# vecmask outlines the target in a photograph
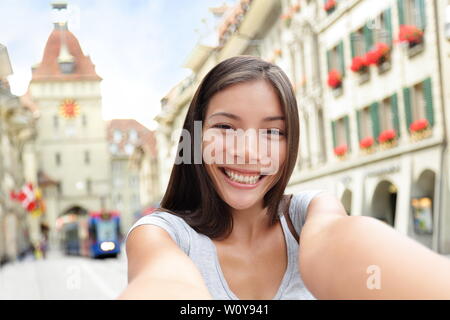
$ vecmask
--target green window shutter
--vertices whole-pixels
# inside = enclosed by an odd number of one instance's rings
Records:
[[[434,113],[433,102],[432,83],[431,78],[427,78],[423,83],[424,94],[426,105],[426,113],[427,119],[431,127],[434,126]]]
[[[376,142],[380,134],[379,112],[379,104],[377,101],[370,106],[370,111],[372,123],[373,137],[375,140]]]
[[[346,141],[349,152],[351,149],[351,143],[350,130],[350,126],[349,117],[348,115],[344,117],[344,122],[346,134]]]
[[[336,148],[337,146],[337,138],[336,125],[336,121],[332,121],[331,123],[332,129],[333,146],[333,148]]]
[[[371,50],[374,44],[373,41],[373,32],[371,28],[372,27],[369,27],[368,23],[366,23],[363,28],[364,37],[365,45],[365,51],[366,53]],[[370,24],[373,25],[371,20]]]
[[[356,57],[356,50],[357,34],[356,32],[352,32],[350,35],[351,53],[352,59]]]
[[[345,42],[341,41],[338,46],[338,50],[340,62],[340,69],[342,76],[345,76],[345,62],[344,47],[344,43]]]
[[[404,0],[397,0],[398,10],[399,20],[399,24],[401,25],[405,25],[405,15]]]
[[[407,132],[410,132],[410,125],[411,125],[413,121],[412,116],[412,107],[411,102],[412,104],[411,97],[411,89],[409,88],[404,88],[403,91],[404,105],[405,109],[406,121]]]
[[[417,27],[418,27],[423,30],[425,30],[427,21],[426,16],[426,9],[425,0],[415,0],[416,11],[417,9],[418,11],[416,16],[418,17],[419,21],[417,21]]]
[[[356,114],[357,118],[358,137],[358,141],[360,141],[364,138],[362,136],[361,119],[361,110],[357,110]]]
[[[388,45],[392,46],[393,39],[392,22],[392,11],[390,7],[389,9],[385,10],[384,13],[385,21],[385,25],[386,39]]]
[[[399,117],[398,108],[398,96],[396,92],[395,94],[391,96],[391,104],[392,120],[392,124],[394,129],[395,129],[397,137],[400,137],[401,134]]]

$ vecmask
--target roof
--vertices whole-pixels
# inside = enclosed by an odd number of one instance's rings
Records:
[[[148,129],[143,125],[134,119],[113,119],[108,121],[107,126],[107,136],[109,144],[116,144],[118,147],[118,154],[125,154],[125,146],[131,143],[135,147],[140,147],[144,149],[149,151],[152,155],[156,156],[156,138],[154,132]],[[132,129],[136,130],[138,134],[137,140],[133,142],[129,138],[129,134]],[[122,138],[119,142],[114,140],[114,131],[119,129],[122,134]]]
[[[59,183],[50,177],[44,172],[40,170],[38,172],[38,185],[42,187],[45,187],[51,185],[56,185]]]
[[[59,81],[64,80],[101,80],[101,77],[98,76],[95,70],[95,66],[92,62],[89,56],[84,55],[78,40],[65,26],[55,26],[47,41],[41,63],[36,66],[32,71],[32,81],[44,81],[55,80]],[[73,72],[65,74],[60,71],[59,61],[63,62],[67,62],[72,59],[72,57],[75,66]]]

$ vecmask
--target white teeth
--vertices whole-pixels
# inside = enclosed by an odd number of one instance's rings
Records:
[[[235,172],[225,169],[226,174],[230,177],[231,180],[241,183],[246,184],[254,184],[259,180],[260,176],[261,175],[249,176],[243,176]]]

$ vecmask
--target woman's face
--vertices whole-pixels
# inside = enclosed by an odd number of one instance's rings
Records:
[[[270,83],[263,80],[255,80],[233,85],[215,94],[209,102],[203,125],[203,159],[206,169],[222,199],[231,207],[238,210],[246,209],[258,203],[276,182],[285,162],[287,145],[286,137],[285,116],[275,90]]]

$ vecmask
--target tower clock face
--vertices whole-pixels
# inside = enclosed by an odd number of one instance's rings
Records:
[[[59,108],[59,114],[64,118],[69,119],[73,119],[77,117],[80,113],[80,108],[76,101],[73,99],[65,99],[61,104]]]

